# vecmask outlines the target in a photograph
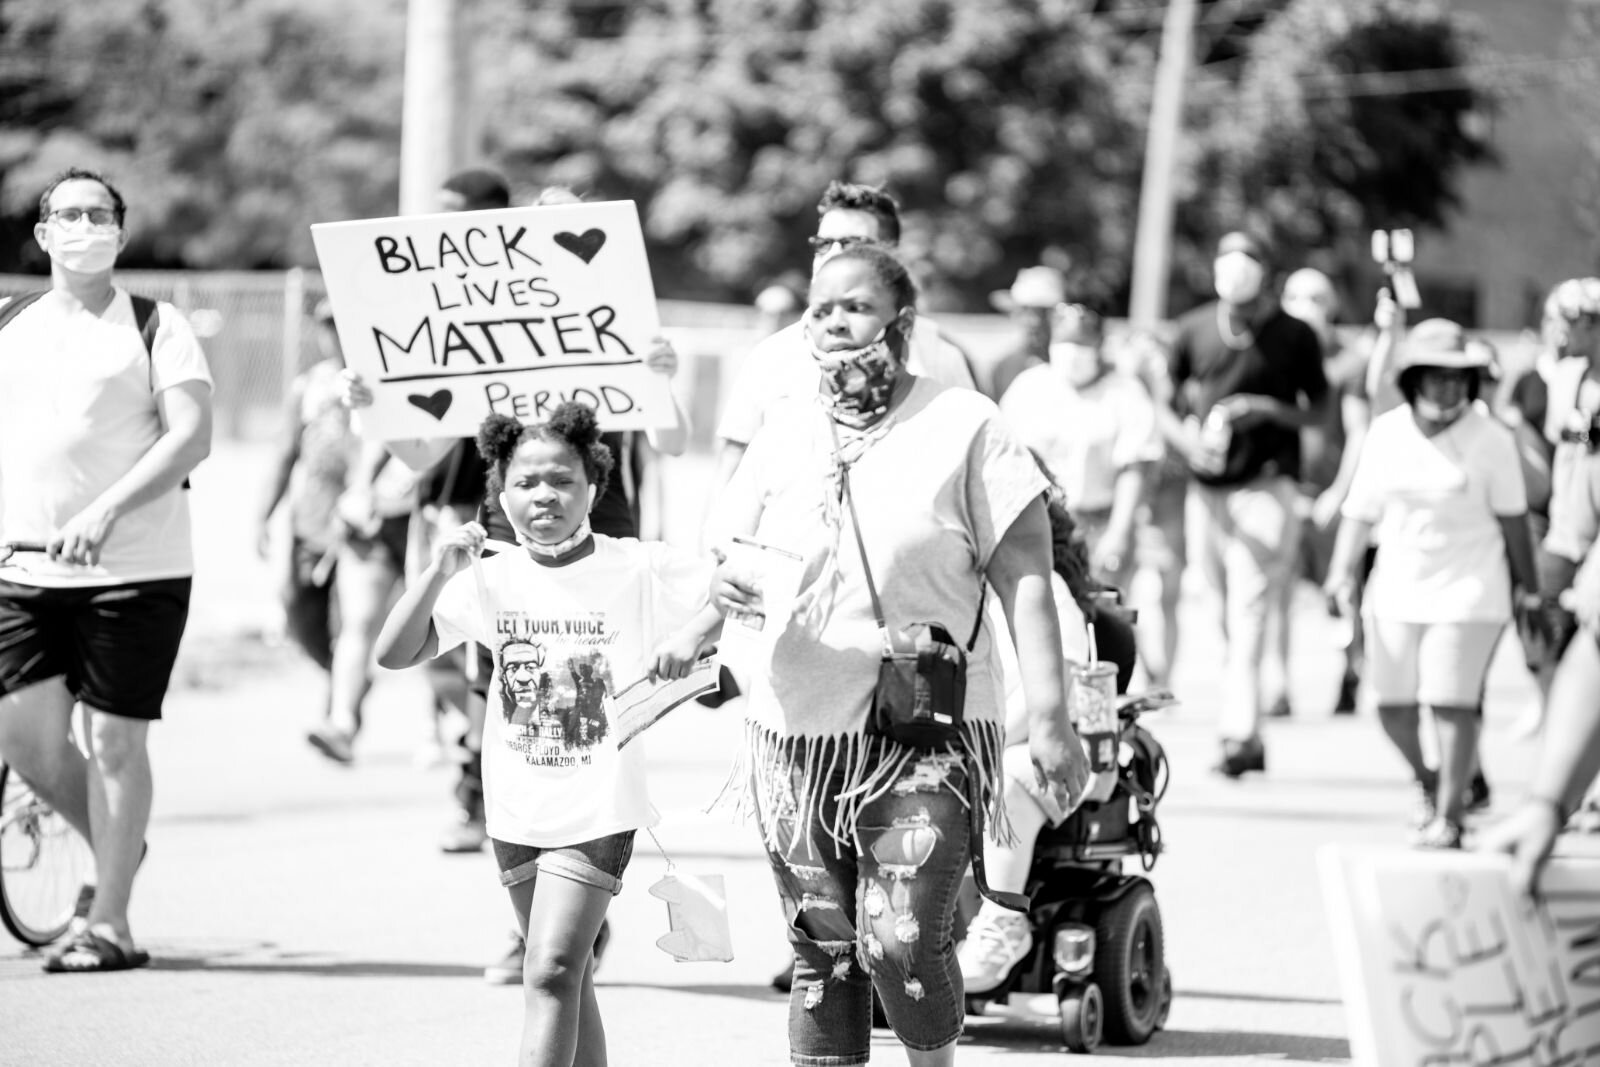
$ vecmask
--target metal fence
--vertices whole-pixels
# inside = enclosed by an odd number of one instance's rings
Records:
[[[180,272],[118,271],[117,283],[132,292],[173,303],[190,320],[206,349],[214,380],[215,425],[217,437],[246,442],[270,439],[278,433],[284,401],[294,376],[318,357],[310,311],[325,292],[318,271],[292,270],[284,272]],[[759,339],[760,316],[748,306],[664,300],[658,305],[662,322],[682,360],[677,389],[693,425],[693,447],[709,448],[721,403],[737,360]],[[940,323],[978,351],[990,350],[1008,329],[1003,318],[975,316],[940,318]],[[0,297],[48,287],[48,277],[0,274]]]
[[[295,375],[317,357],[310,312],[324,291],[319,272],[299,269],[282,272],[174,272],[118,271],[118,283],[132,292],[172,302],[189,318],[207,351],[215,384],[215,424],[218,437],[241,441],[265,441],[278,433],[284,398]],[[661,323],[679,351],[681,368],[676,385],[693,427],[692,448],[709,449],[722,400],[739,359],[760,338],[761,318],[749,306],[679,301],[660,301]],[[939,315],[940,328],[964,345],[979,366],[991,362],[1015,339],[1014,329],[1002,315]],[[1536,341],[1527,332],[1487,334],[1499,347],[1508,372],[1517,372],[1531,363]],[[50,280],[42,276],[0,275],[0,296],[45,288]]]
[[[220,436],[249,440],[270,436],[275,432],[287,385],[305,361],[315,357],[307,310],[321,292],[320,279],[312,272],[127,272],[118,272],[117,283],[132,292],[173,303],[191,321],[206,350],[215,384],[215,427]],[[0,296],[48,287],[49,279],[37,276],[0,275]]]

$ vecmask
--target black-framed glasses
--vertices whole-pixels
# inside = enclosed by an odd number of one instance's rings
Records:
[[[819,255],[831,252],[835,247],[842,250],[869,242],[870,239],[862,236],[850,236],[826,237],[814,235],[807,239],[814,254]]]
[[[76,225],[82,220],[87,219],[91,229],[112,229],[117,227],[118,221],[115,211],[111,208],[97,207],[87,208],[65,207],[50,211],[46,217],[66,226]]]

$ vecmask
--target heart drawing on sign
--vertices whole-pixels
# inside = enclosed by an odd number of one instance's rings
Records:
[[[585,263],[589,263],[605,244],[607,235],[599,228],[591,228],[580,234],[565,232],[556,233],[553,238],[556,244],[582,259]]]
[[[441,389],[430,395],[410,394],[407,398],[409,403],[433,416],[437,420],[441,420],[451,406],[454,397],[448,389]]]

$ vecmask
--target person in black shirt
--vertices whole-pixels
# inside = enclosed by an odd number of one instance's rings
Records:
[[[1317,335],[1306,324],[1282,311],[1267,289],[1269,262],[1262,241],[1238,231],[1221,238],[1213,267],[1217,298],[1180,318],[1170,361],[1171,405],[1158,413],[1163,435],[1193,475],[1187,500],[1186,537],[1188,554],[1219,601],[1226,646],[1224,685],[1218,725],[1223,751],[1215,770],[1230,777],[1265,769],[1265,753],[1258,729],[1262,710],[1261,665],[1270,600],[1293,566],[1298,525],[1295,508],[1301,463],[1301,431],[1319,426],[1328,392]]]

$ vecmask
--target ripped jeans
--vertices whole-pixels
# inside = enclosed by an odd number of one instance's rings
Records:
[[[837,796],[846,786],[842,772],[826,785],[817,822],[798,826],[791,801],[770,834],[763,831],[796,955],[788,1027],[792,1062],[803,1067],[863,1064],[869,1061],[873,986],[895,1034],[908,1049],[934,1050],[956,1042],[964,1025],[963,989],[954,950],[953,925],[956,895],[970,858],[969,816],[964,800],[967,772],[964,756],[933,754],[913,759],[886,793],[862,808],[858,821],[858,846],[838,844],[825,829],[837,811]],[[789,768],[791,796],[799,795],[799,767]]]

